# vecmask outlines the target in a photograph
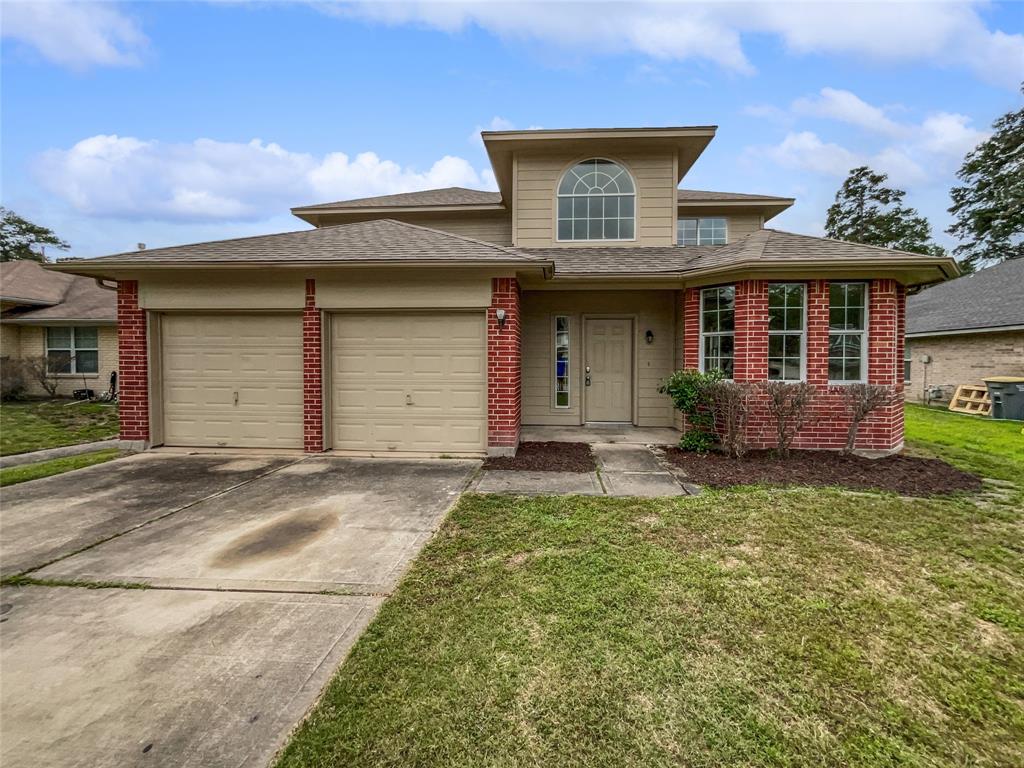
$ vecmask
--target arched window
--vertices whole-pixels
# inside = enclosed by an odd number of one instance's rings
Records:
[[[633,240],[635,236],[635,186],[629,173],[617,163],[603,159],[589,159],[575,165],[565,173],[559,185],[557,194],[558,212],[558,241],[611,240]]]

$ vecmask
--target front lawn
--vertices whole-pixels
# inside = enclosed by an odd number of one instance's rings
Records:
[[[67,400],[12,402],[0,404],[0,455],[9,455],[106,439],[116,437],[118,433],[118,411],[116,405],[96,403],[78,403]]]
[[[924,500],[836,490],[747,488],[682,499],[535,498],[465,495],[377,617],[279,759],[280,766],[680,766],[940,766],[1024,765],[1024,493],[1001,484],[979,495]],[[907,435],[916,453],[939,456],[971,472],[1020,481],[1024,439],[1002,441],[1003,424],[910,410]]]
[[[125,453],[116,448],[97,451],[40,462],[4,468],[0,468],[0,487],[7,486],[51,476],[105,462],[121,456]]]

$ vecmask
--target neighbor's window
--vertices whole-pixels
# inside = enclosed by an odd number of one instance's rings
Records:
[[[727,378],[733,378],[734,362],[735,312],[735,288],[731,286],[702,289],[701,294],[700,330],[701,340],[700,367],[702,371],[721,370]]]
[[[558,241],[629,240],[635,239],[635,186],[628,172],[617,163],[602,159],[591,159],[577,164],[566,172],[559,185],[557,195],[558,216],[557,237]]]
[[[867,345],[866,328],[867,286],[863,283],[829,283],[829,348],[828,379],[832,383],[861,382],[866,380],[866,359]]]
[[[570,404],[569,384],[570,344],[570,321],[568,316],[556,316],[554,330],[555,372],[555,407],[560,408],[568,408]]]
[[[768,293],[768,380],[799,381],[804,377],[805,323],[805,308],[806,290],[805,285],[796,283],[769,284]]]
[[[912,364],[913,358],[911,349],[909,345],[906,345],[904,349],[903,363],[904,373],[904,383],[907,384],[911,383],[912,377]]]
[[[727,243],[727,220],[723,218],[679,218],[677,222],[677,245],[723,245]]]
[[[49,327],[46,334],[46,355],[48,372],[56,374],[87,374],[98,373],[98,329],[94,327]]]

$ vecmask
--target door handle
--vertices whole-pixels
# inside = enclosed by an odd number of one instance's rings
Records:
[[[406,405],[413,405],[413,402],[411,393],[406,393],[405,398]]]
[[[591,376],[588,372],[585,377],[585,386],[591,386]]]
[[[239,393],[238,391],[234,391],[233,396],[234,405],[237,406],[239,401]]]

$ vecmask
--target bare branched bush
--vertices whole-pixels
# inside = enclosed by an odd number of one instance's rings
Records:
[[[843,394],[843,400],[845,407],[851,418],[846,444],[843,452],[849,454],[854,450],[855,443],[860,424],[874,410],[891,402],[893,395],[889,389],[882,386],[866,384],[852,384],[844,387]]]
[[[24,358],[23,362],[26,373],[32,381],[38,383],[47,394],[51,398],[55,397],[60,384],[60,380],[57,375],[50,370],[46,356],[36,356],[32,357]]]
[[[767,408],[776,425],[778,455],[784,458],[788,457],[791,444],[796,435],[802,428],[815,420],[811,407],[817,395],[816,387],[806,382],[794,382],[770,381],[760,385],[767,398]]]
[[[18,399],[24,396],[27,386],[27,376],[24,363],[19,359],[5,357],[0,362],[0,399],[5,401]]]
[[[750,384],[725,381],[717,381],[709,386],[708,392],[721,444],[727,453],[734,458],[741,458],[746,452],[748,448],[746,429],[750,408],[750,397],[754,390]]]

